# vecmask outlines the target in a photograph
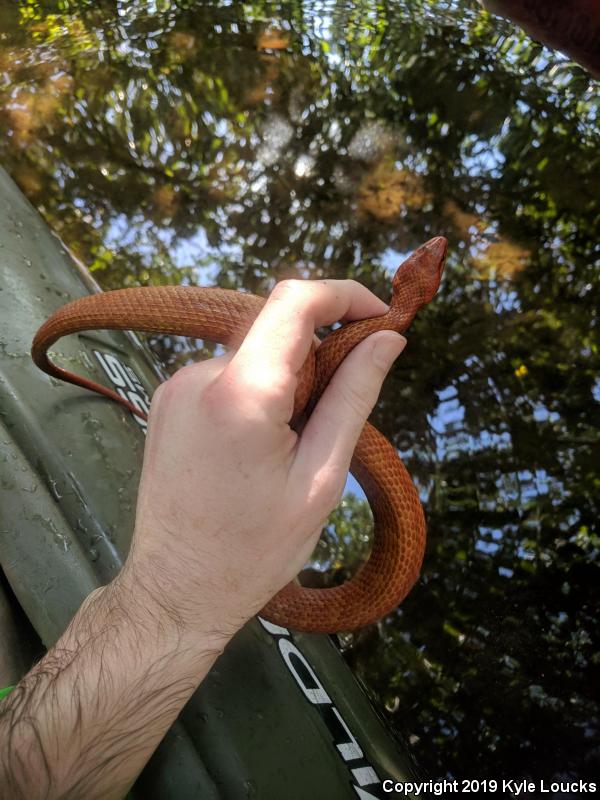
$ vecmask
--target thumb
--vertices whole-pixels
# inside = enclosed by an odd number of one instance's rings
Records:
[[[390,330],[374,333],[353,349],[338,368],[317,404],[301,434],[297,456],[302,475],[310,484],[316,475],[321,475],[326,483],[341,484],[334,492],[339,492],[343,487],[353,452],[363,427],[377,400],[383,381],[397,356],[402,352],[407,340],[401,335]]]

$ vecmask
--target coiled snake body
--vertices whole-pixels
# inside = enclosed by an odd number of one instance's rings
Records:
[[[366,493],[374,518],[374,539],[370,557],[353,578],[341,586],[325,589],[304,588],[295,583],[288,584],[266,605],[261,614],[274,623],[300,630],[328,633],[358,628],[379,619],[397,606],[409,592],[418,578],[424,553],[426,530],[422,506],[409,474],[391,444],[368,422],[362,431],[352,459],[351,471]],[[241,342],[264,304],[264,299],[248,294],[216,288],[168,286],[124,289],[88,296],[69,303],[53,314],[38,331],[32,344],[32,358],[48,374],[100,393],[116,401],[143,418],[145,414],[113,390],[62,369],[48,359],[48,348],[61,336],[82,330],[103,329],[137,330],[182,335],[208,340],[235,347]],[[389,310],[385,315],[348,324],[330,334],[307,359],[299,375],[292,425],[314,408],[335,370],[351,349],[370,334],[382,330],[405,331],[420,308],[431,300],[439,286],[446,255],[447,241],[437,236],[415,251],[399,268],[393,280],[393,294]]]

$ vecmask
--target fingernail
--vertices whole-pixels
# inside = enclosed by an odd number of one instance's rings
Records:
[[[404,336],[392,331],[385,331],[378,336],[374,344],[372,353],[373,361],[380,367],[387,370],[404,349],[406,345],[407,341]]]

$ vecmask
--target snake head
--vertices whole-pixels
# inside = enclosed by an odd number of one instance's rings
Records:
[[[429,302],[434,296],[439,288],[447,253],[447,239],[441,235],[431,239],[413,252],[399,267],[392,282],[393,292],[391,303],[392,307],[402,308],[403,314],[407,314],[412,318],[421,307]]]

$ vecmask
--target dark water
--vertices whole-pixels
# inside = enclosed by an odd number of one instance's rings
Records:
[[[437,233],[449,237],[450,255],[442,291],[414,323],[406,353],[388,381],[374,420],[400,450],[421,492],[428,518],[429,539],[422,581],[396,614],[345,641],[347,658],[425,768],[433,776],[479,777],[598,778],[600,763],[599,531],[600,447],[598,230],[600,173],[597,87],[581,69],[468,2],[329,2],[325,3],[49,2],[0,2],[0,151],[2,162],[50,224],[93,271],[103,287],[192,281],[266,292],[282,277],[355,277],[386,298],[391,274],[407,252]],[[366,512],[351,498],[334,517],[317,561],[339,579],[364,551]],[[196,343],[161,339],[155,349],[173,368],[190,358]]]

